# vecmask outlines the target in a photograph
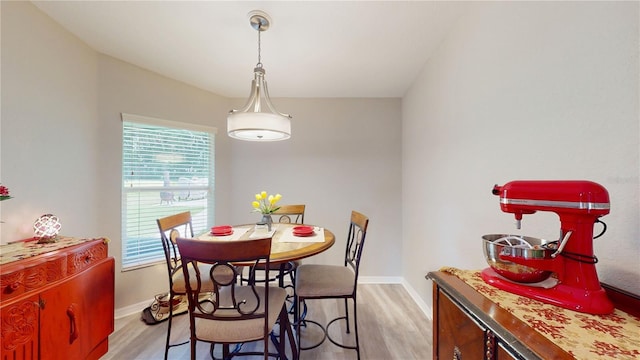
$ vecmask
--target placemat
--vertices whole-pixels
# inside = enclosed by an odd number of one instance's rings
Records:
[[[640,359],[640,318],[617,309],[612,314],[604,315],[594,315],[577,312],[541,302],[537,300],[521,296],[504,291],[485,283],[478,270],[461,270],[456,268],[444,267],[440,271],[454,275],[499,306],[530,326],[551,341],[578,359],[590,360],[595,359]]]
[[[288,227],[283,231],[282,231],[277,239],[278,242],[325,242],[324,228],[314,227],[314,234],[309,236],[297,236],[293,235],[293,231],[294,227]]]
[[[215,236],[208,232],[197,237],[200,240],[237,240],[241,238],[250,228],[248,227],[233,227],[233,234],[225,236]]]

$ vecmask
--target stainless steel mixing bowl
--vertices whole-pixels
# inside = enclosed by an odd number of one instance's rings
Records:
[[[510,261],[502,260],[499,255],[507,255],[527,259],[550,259],[553,252],[542,247],[547,241],[540,239],[526,236],[503,234],[490,234],[482,236],[484,253],[486,261],[495,272],[512,281],[523,283],[533,283],[545,280],[551,275],[551,271],[541,270],[533,267],[517,264]]]

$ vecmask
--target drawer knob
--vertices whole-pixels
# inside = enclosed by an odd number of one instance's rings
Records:
[[[20,286],[20,282],[14,282],[12,283],[7,285],[5,289],[6,289],[6,293],[10,294],[17,290]]]
[[[461,352],[457,346],[455,346],[453,352],[453,360],[461,360],[462,358]]]

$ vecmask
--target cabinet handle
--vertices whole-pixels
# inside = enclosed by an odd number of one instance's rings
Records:
[[[453,352],[453,360],[460,360],[462,359],[461,352],[457,346],[455,346]]]
[[[67,309],[67,314],[70,320],[70,335],[69,342],[70,344],[78,338],[78,331],[76,321],[75,308],[75,304],[71,304]]]
[[[495,359],[495,336],[493,332],[491,330],[487,329],[485,332],[484,341],[485,339],[485,360],[491,360]]]

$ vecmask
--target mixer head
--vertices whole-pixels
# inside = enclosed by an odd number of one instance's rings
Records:
[[[523,214],[532,214],[538,211],[549,211],[557,213],[561,218],[565,215],[582,216],[595,219],[609,213],[610,207],[608,191],[603,187],[595,182],[582,180],[522,180],[509,182],[502,186],[495,185],[491,193],[500,196],[500,206],[503,212],[514,213],[519,228]]]

